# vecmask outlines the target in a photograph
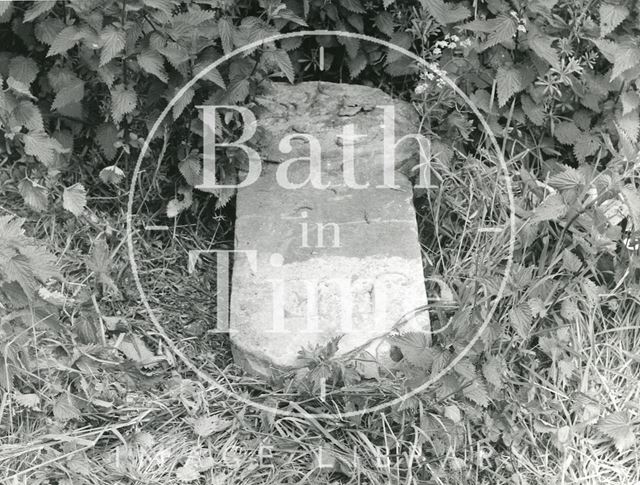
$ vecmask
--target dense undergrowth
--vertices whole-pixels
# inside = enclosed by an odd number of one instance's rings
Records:
[[[305,483],[639,483],[640,285],[638,279],[640,83],[640,9],[633,1],[554,0],[469,2],[324,0],[282,1],[73,0],[56,2],[0,2],[1,75],[0,114],[4,141],[0,147],[0,389],[0,468],[7,483]],[[198,104],[239,103],[251,107],[265,82],[315,80],[369,83],[413,102],[422,119],[422,130],[432,139],[435,189],[415,194],[436,335],[430,347],[415,333],[396,339],[400,362],[391,375],[358,359],[333,359],[329,348],[306,352],[305,370],[269,383],[244,376],[232,363],[225,335],[212,332],[216,286],[212,262],[204,258],[196,273],[187,271],[186,250],[230,247],[233,240],[233,192],[198,193],[203,138]],[[150,126],[177,91],[206,65],[250,41],[307,28],[366,33],[409,49],[430,63],[427,71],[381,45],[327,36],[272,42],[220,66],[189,89],[154,136],[143,164],[135,202],[140,220],[170,225],[170,231],[140,238],[136,256],[145,265],[140,275],[160,321],[182,354],[221,385],[261,403],[294,413],[288,417],[257,410],[225,395],[186,367],[151,325],[130,273],[125,240],[128,179]],[[408,392],[447,366],[474,337],[486,319],[488,325],[463,359],[434,385],[386,412],[345,419],[308,418],[304,412],[344,412],[378,404]],[[486,130],[466,103],[438,77],[444,71],[482,112],[509,167],[507,179]],[[230,184],[242,170],[244,160],[228,151],[217,175]],[[232,136],[236,119],[228,118],[221,136]],[[318,385],[325,377],[328,399],[319,400]]]

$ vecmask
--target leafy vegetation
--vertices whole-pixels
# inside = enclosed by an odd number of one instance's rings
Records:
[[[358,0],[73,0],[0,3],[0,122],[5,141],[0,146],[0,388],[1,468],[8,483],[296,483],[309,477],[319,483],[638,483],[640,295],[638,278],[640,86],[640,6],[631,0],[362,1]],[[415,194],[433,306],[429,311],[436,331],[430,346],[419,333],[394,336],[394,370],[380,369],[365,355],[335,358],[335,345],[302,351],[303,370],[267,384],[241,375],[232,363],[225,336],[209,332],[215,283],[210,261],[190,275],[183,245],[202,250],[231,244],[233,192],[197,193],[202,157],[202,115],[197,105],[239,103],[251,107],[265,82],[315,79],[371,84],[412,102],[422,117],[422,130],[432,141],[435,189]],[[186,368],[149,324],[132,279],[124,248],[126,181],[145,141],[149,142],[136,198],[143,220],[173,224],[173,231],[149,238],[136,255],[147,264],[141,275],[170,337],[199,369],[266,405],[300,414],[298,418],[278,416],[230,400]],[[268,42],[211,70],[178,98],[158,131],[150,135],[150,127],[182,87],[212,62],[251,42],[304,28],[364,33],[413,51],[428,63],[428,69],[379,44],[338,36],[310,36]],[[387,412],[342,419],[306,419],[304,412],[347,412],[385,402],[416,388],[447,367],[466,345],[471,349],[440,380]],[[441,74],[451,79],[481,113],[507,160],[513,205],[488,130]],[[221,153],[220,180],[232,184],[245,162],[232,151]],[[509,266],[509,215],[515,213],[513,264]],[[221,136],[232,136],[238,121],[232,115],[223,120]],[[500,282],[506,277],[506,287],[498,299]]]

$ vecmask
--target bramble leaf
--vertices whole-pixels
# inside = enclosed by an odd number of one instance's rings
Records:
[[[100,34],[100,44],[101,48],[100,59],[100,66],[103,66],[116,56],[125,48],[126,40],[125,32],[116,28],[112,25],[108,25]]]
[[[76,216],[80,216],[84,210],[87,202],[86,191],[82,184],[77,183],[70,187],[66,187],[63,192],[63,207]]]
[[[112,117],[115,123],[120,123],[124,116],[125,115],[132,112],[135,108],[137,104],[137,94],[131,89],[126,88],[121,83],[111,91],[112,100],[111,107]]]
[[[625,410],[623,411],[615,412],[605,417],[601,418],[598,424],[598,430],[613,440],[617,449],[621,452],[633,446],[636,442],[636,438],[633,429],[633,425],[628,412]]]
[[[118,166],[114,165],[110,165],[102,169],[99,174],[100,179],[105,183],[111,184],[118,185],[124,177],[124,172]]]
[[[504,106],[513,95],[523,89],[521,75],[517,69],[513,68],[509,68],[499,67],[496,76],[498,98],[500,107]]]
[[[629,12],[628,8],[623,5],[614,5],[606,2],[602,2],[599,9],[600,13],[600,37],[605,37],[615,30],[615,28],[619,25],[626,19],[630,12]]]

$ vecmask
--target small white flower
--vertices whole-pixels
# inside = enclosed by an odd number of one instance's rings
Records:
[[[526,28],[523,24],[519,24],[517,28],[518,31],[525,33],[527,32]]]
[[[415,91],[416,94],[423,94],[427,89],[427,85],[424,83],[416,86]]]
[[[433,54],[436,55],[440,55],[442,51],[440,48],[437,47],[433,49]]]
[[[451,35],[451,40],[455,42],[461,41],[460,40],[459,36],[455,35],[453,35],[452,37]]]
[[[452,49],[455,49],[457,45],[455,42],[451,42],[448,47]]]
[[[434,74],[430,73],[427,72],[426,74],[426,78],[431,81],[435,78]]]

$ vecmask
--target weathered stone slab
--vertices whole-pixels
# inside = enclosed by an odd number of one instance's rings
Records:
[[[394,120],[396,140],[418,130],[412,106],[393,99],[378,89],[355,85],[310,82],[296,85],[274,84],[261,99],[258,120],[261,131],[259,152],[263,160],[262,173],[256,182],[237,191],[236,250],[247,250],[247,257],[237,254],[234,260],[230,312],[230,329],[235,358],[247,371],[268,376],[271,367],[286,369],[295,367],[299,350],[325,344],[334,337],[341,335],[338,354],[345,353],[387,333],[401,316],[427,304],[411,183],[405,175],[395,171],[394,188],[383,187],[384,175],[383,122],[389,127]],[[286,162],[292,158],[309,157],[312,140],[302,134],[312,135],[320,143],[322,163],[321,181],[327,188],[316,188],[309,183],[299,188],[284,188],[277,178],[286,166],[289,181],[300,184],[310,176],[309,160]],[[412,140],[399,144],[395,152],[398,167],[418,162],[418,144]],[[357,184],[370,186],[358,189],[345,182],[345,150],[353,150],[353,176]],[[388,344],[377,340],[367,349],[378,359],[388,363]],[[428,313],[423,312],[415,317],[412,326],[428,330]],[[352,124],[358,137],[343,136],[343,125]],[[394,106],[395,120],[380,106]],[[295,136],[282,143],[286,135]]]

